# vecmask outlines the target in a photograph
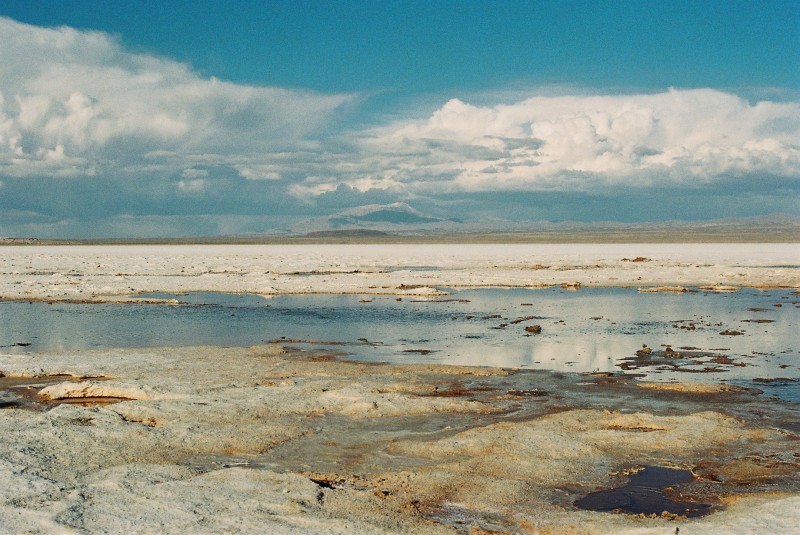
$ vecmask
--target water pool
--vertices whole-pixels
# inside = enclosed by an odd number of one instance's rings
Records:
[[[332,295],[284,295],[271,298],[246,294],[193,293],[189,294],[149,294],[141,298],[176,299],[178,304],[91,304],[9,301],[0,303],[0,344],[3,352],[64,351],[99,348],[198,345],[244,346],[273,343],[334,351],[351,359],[400,363],[423,362],[584,372],[641,373],[650,378],[757,383],[766,388],[797,395],[800,366],[797,331],[800,326],[800,296],[790,290],[763,291],[745,288],[738,292],[641,293],[629,288],[582,289],[574,292],[560,288],[454,290],[447,297],[432,299],[386,296]],[[644,344],[654,351],[651,358],[635,357]],[[541,333],[528,333],[525,328],[540,325]]]

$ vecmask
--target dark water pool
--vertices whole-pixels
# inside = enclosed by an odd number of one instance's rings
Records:
[[[299,347],[321,347],[347,353],[353,359],[398,362],[434,362],[486,366],[535,368],[582,372],[587,371],[644,373],[652,378],[750,383],[755,378],[760,388],[783,397],[800,399],[800,355],[797,332],[800,325],[800,296],[789,290],[762,291],[746,289],[736,293],[643,293],[623,288],[569,290],[553,289],[484,289],[456,291],[444,298],[430,300],[408,297],[336,295],[292,295],[269,298],[252,295],[203,293],[180,295],[156,294],[142,297],[176,298],[181,304],[89,304],[0,302],[0,352],[60,351],[96,348],[201,345],[246,346],[284,339]],[[639,358],[634,355],[645,344],[653,351],[651,357]],[[542,327],[539,334],[525,331],[535,325]]]
[[[711,507],[707,504],[671,500],[665,491],[666,488],[689,482],[694,478],[690,471],[656,466],[647,466],[642,470],[629,476],[629,482],[624,486],[618,488],[592,493],[576,501],[575,505],[580,508],[594,511],[607,512],[619,511],[634,514],[653,515],[660,516],[663,512],[689,518],[702,516],[712,511]]]

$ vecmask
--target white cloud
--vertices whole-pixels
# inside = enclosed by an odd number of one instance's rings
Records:
[[[510,105],[474,106],[453,98],[425,120],[399,122],[373,130],[362,143],[362,150],[372,155],[374,167],[344,181],[357,189],[386,188],[425,192],[503,190],[588,190],[610,186],[676,185],[715,181],[721,177],[763,174],[793,178],[800,174],[800,102],[762,102],[752,104],[735,95],[710,89],[690,90],[670,90],[659,94],[533,97]]]
[[[281,174],[275,170],[275,164],[252,164],[250,165],[235,165],[234,167],[241,177],[250,180],[277,180],[281,179]]]
[[[0,119],[0,172],[10,176],[85,174],[98,167],[109,172],[121,169],[120,163],[136,168],[143,155],[155,151],[167,151],[182,156],[197,154],[242,155],[261,154],[306,146],[304,139],[326,124],[335,110],[353,97],[346,95],[329,95],[277,88],[245,86],[201,77],[181,63],[125,51],[113,37],[99,32],[83,32],[68,28],[44,29],[0,18]]]
[[[177,183],[177,186],[180,191],[186,193],[197,193],[202,191],[206,189],[208,185],[208,180],[204,179],[193,179],[189,180],[182,180]]]

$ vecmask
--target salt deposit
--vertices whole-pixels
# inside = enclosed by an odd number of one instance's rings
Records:
[[[270,294],[303,293],[341,293],[427,295],[438,293],[434,288],[497,286],[539,287],[552,285],[659,287],[709,286],[713,288],[764,287],[800,287],[800,247],[795,244],[753,244],[499,245],[234,245],[160,246],[3,246],[0,262],[0,299],[122,300],[137,293],[212,291]],[[648,262],[632,262],[628,258],[647,257]]]

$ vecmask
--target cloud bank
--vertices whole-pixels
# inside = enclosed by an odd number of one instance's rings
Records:
[[[464,191],[520,190],[541,191],[591,191],[597,188],[666,186],[684,186],[746,176],[763,175],[791,178],[800,177],[800,103],[763,101],[752,104],[736,95],[711,89],[671,90],[656,94],[536,97],[508,105],[474,106],[457,99],[450,100],[426,119],[390,124],[367,133],[367,138],[360,142],[362,152],[371,156],[370,164],[378,169],[360,168],[345,182],[358,189],[377,188],[424,193]],[[303,186],[310,192],[332,188],[334,183],[317,180]]]
[[[329,122],[337,109],[353,98],[348,95],[328,95],[288,89],[245,86],[202,77],[183,64],[171,60],[125,51],[114,37],[98,32],[82,32],[69,28],[43,29],[0,17],[0,73],[0,173],[12,177],[41,176],[87,176],[117,174],[126,171],[132,174],[179,172],[181,167],[189,169],[196,163],[238,163],[243,159],[275,151],[298,150],[314,144],[308,139]]]
[[[684,193],[702,189],[707,199],[744,191],[756,191],[760,214],[796,206],[800,160],[800,101],[747,100],[731,92],[712,89],[672,89],[656,93],[536,96],[508,103],[499,92],[494,104],[474,105],[457,98],[443,98],[434,113],[358,129],[345,127],[348,113],[366,97],[355,94],[328,94],[284,88],[247,86],[205,77],[181,62],[126,50],[113,35],[65,28],[46,29],[0,18],[0,211],[0,235],[35,231],[45,220],[54,234],[67,227],[72,235],[105,220],[109,233],[121,234],[125,225],[155,234],[194,228],[190,220],[205,221],[202,232],[268,231],[278,224],[290,227],[293,219],[321,216],[362,205],[409,202],[441,218],[464,218],[464,205],[480,218],[507,218],[509,199],[520,204],[518,219],[562,213],[528,208],[538,202],[568,202],[567,214],[590,204],[575,195],[616,195],[619,210],[602,207],[603,213],[624,210],[629,193],[670,190]],[[737,203],[726,199],[718,215],[735,216]]]

